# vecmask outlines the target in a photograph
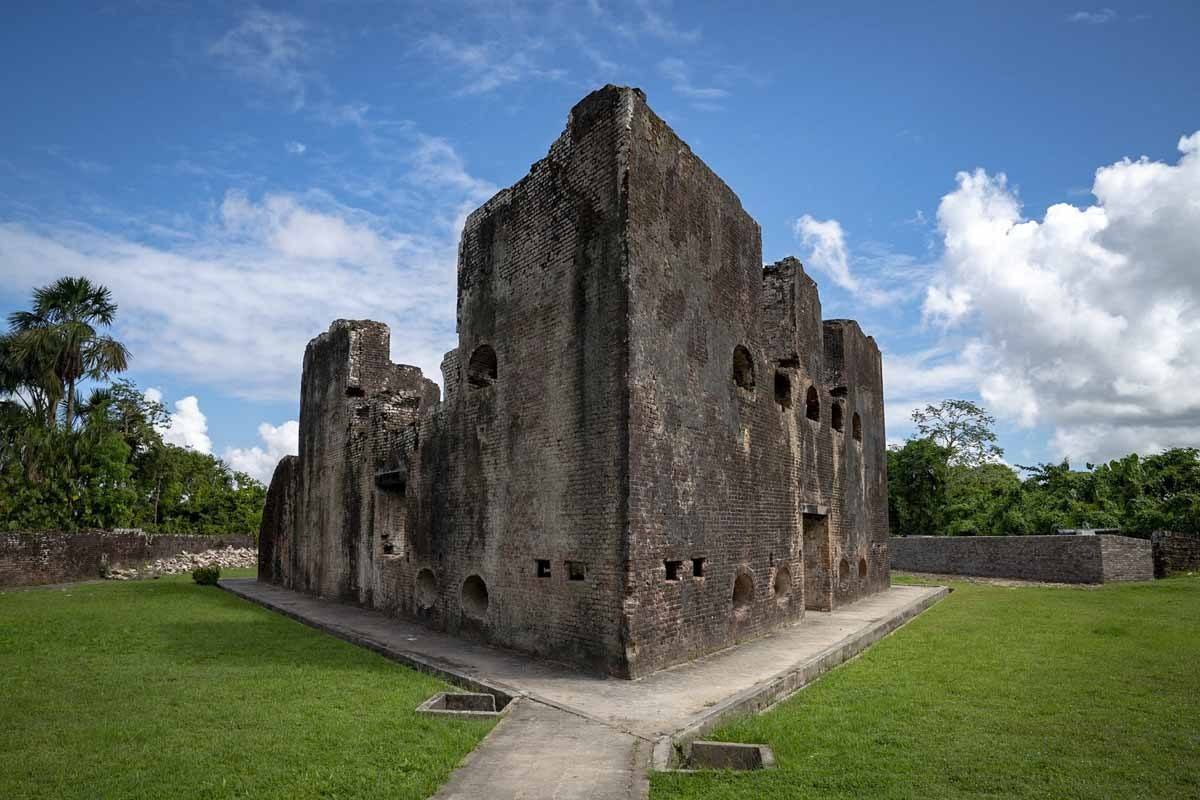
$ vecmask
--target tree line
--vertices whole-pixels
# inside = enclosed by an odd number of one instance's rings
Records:
[[[33,291],[32,308],[9,314],[7,332],[0,336],[0,530],[138,527],[151,531],[181,533],[257,533],[265,494],[262,484],[211,456],[164,442],[162,435],[170,420],[163,404],[149,400],[132,382],[114,377],[125,371],[132,357],[125,345],[108,334],[119,310],[109,289],[81,277],[65,277]]]
[[[1068,461],[1013,468],[999,461],[1003,455],[992,427],[995,421],[984,409],[967,400],[949,400],[914,411],[915,434],[901,446],[888,449],[889,518],[892,535],[1011,535],[1052,534],[1061,529],[1116,528],[1124,535],[1147,537],[1157,529],[1200,535],[1200,451],[1194,448],[1175,448],[1149,456],[1133,454],[1101,464],[1086,464],[1086,470],[1072,469]]]

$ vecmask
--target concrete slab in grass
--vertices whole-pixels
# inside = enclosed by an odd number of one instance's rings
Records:
[[[461,692],[441,692],[428,699],[417,707],[417,712],[430,715],[469,718],[498,718],[511,706],[511,702],[506,703],[498,709],[496,698],[493,694]]]
[[[694,741],[688,747],[688,754],[685,768],[665,770],[675,772],[695,772],[703,770],[718,770],[751,771],[765,769],[774,769],[776,765],[773,751],[768,745],[710,741]]]

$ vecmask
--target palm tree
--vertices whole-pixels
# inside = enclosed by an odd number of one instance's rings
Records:
[[[0,336],[0,396],[5,398],[4,402],[20,404],[24,410],[42,425],[51,427],[60,396],[56,391],[58,382],[53,370],[52,359],[35,352],[17,352],[15,334]]]
[[[82,277],[63,277],[48,286],[35,289],[33,311],[18,311],[9,315],[10,332],[6,338],[10,362],[30,367],[25,379],[49,400],[48,423],[53,428],[55,407],[61,402],[64,407],[64,423],[68,429],[74,425],[78,400],[76,386],[82,379],[102,380],[127,368],[129,357],[128,349],[116,339],[98,332],[97,327],[111,327],[117,309],[109,290]]]
[[[109,413],[114,403],[113,392],[107,388],[94,388],[85,400],[82,395],[77,393],[76,410],[78,418],[85,420],[96,418],[102,418]]]

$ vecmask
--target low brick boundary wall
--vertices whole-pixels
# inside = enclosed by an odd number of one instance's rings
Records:
[[[226,547],[254,547],[253,538],[247,535],[200,535],[152,534],[137,530],[110,531],[98,530],[83,530],[74,532],[52,531],[24,531],[0,533],[0,587],[66,582],[98,578],[103,557],[107,557],[110,566],[134,567],[156,559],[170,557],[185,551],[193,552]]]
[[[1114,581],[1151,580],[1154,576],[1154,565],[1150,540],[1113,535],[1078,536],[1068,535],[1045,536],[920,536],[892,537],[889,542],[892,570],[1065,583],[1102,583]]]
[[[1196,571],[1200,569],[1200,537],[1166,532],[1156,532],[1151,536],[1155,577],[1165,577],[1171,573]]]

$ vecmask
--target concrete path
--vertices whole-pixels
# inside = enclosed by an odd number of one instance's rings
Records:
[[[471,689],[517,698],[511,712],[453,775],[436,798],[515,798],[644,798],[648,766],[666,768],[676,747],[736,715],[761,710],[865,649],[947,594],[943,587],[898,586],[830,613],[808,611],[802,622],[698,660],[632,682],[591,675],[509,651],[458,639],[366,609],[322,600],[249,579],[221,581],[227,590],[325,631]]]
[[[649,743],[607,725],[527,699],[520,699],[486,739],[469,755],[435,796],[433,800],[473,800],[511,798],[518,800],[621,800],[645,797],[648,791],[647,767],[650,749]]]

